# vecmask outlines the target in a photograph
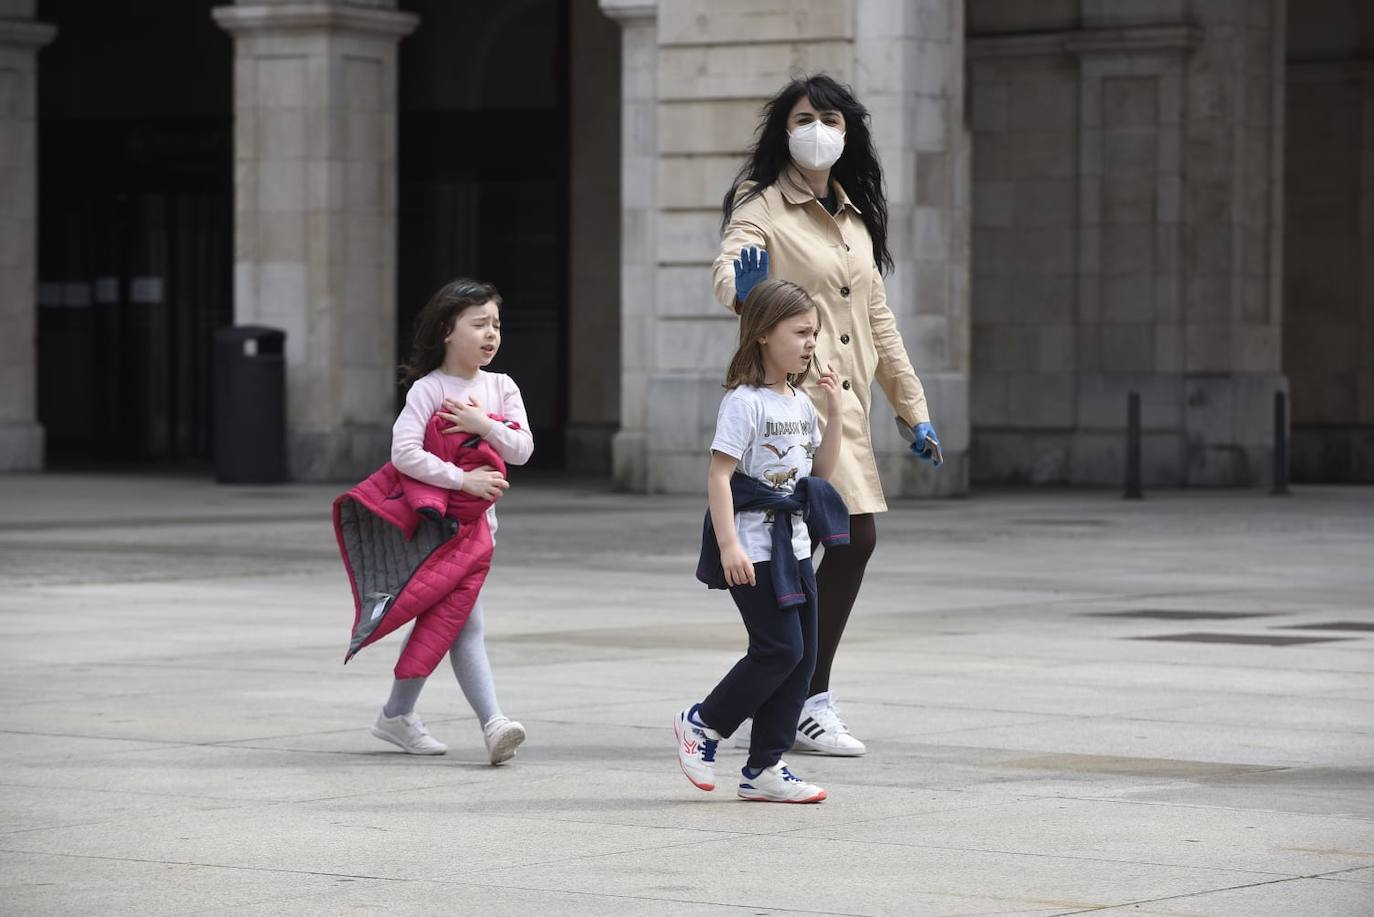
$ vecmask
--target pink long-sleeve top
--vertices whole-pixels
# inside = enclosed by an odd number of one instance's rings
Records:
[[[519,424],[520,429],[514,430],[501,423],[493,424],[485,438],[509,465],[524,465],[532,455],[534,444],[520,390],[507,374],[479,371],[472,380],[450,375],[436,369],[413,383],[407,394],[406,402],[393,427],[391,462],[401,473],[431,485],[452,489],[461,489],[465,473],[458,467],[424,450],[423,441],[426,426],[447,397],[465,403],[471,398],[479,404],[484,414],[498,414]],[[489,522],[493,535],[498,527],[494,504],[488,511]]]

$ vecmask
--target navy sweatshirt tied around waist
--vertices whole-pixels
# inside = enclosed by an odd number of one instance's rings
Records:
[[[778,606],[783,609],[805,604],[806,598],[802,586],[799,565],[793,549],[793,512],[802,512],[812,540],[826,546],[847,545],[850,541],[848,508],[836,490],[823,478],[808,476],[798,480],[793,491],[789,493],[737,471],[730,480],[734,512],[753,511],[773,512],[771,571]],[[701,553],[696,578],[712,589],[729,589],[722,564],[720,550],[708,508],[704,524]]]

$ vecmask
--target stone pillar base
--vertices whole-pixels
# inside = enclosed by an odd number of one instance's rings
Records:
[[[1268,486],[1273,482],[1274,396],[1277,391],[1288,392],[1287,378],[1281,374],[1201,374],[1186,376],[1183,408],[1186,457],[1186,483],[1191,486]]]
[[[896,500],[912,498],[947,498],[968,496],[969,486],[969,453],[965,451],[954,452],[943,449],[943,464],[936,470],[930,463],[911,455],[902,455],[895,473],[883,477],[887,499],[890,505]]]
[[[331,429],[291,429],[287,435],[288,464],[291,480],[305,482],[358,482],[389,460],[391,439],[391,426],[378,425],[352,425]]]
[[[640,493],[646,492],[648,488],[648,468],[647,437],[645,433],[636,431],[620,431],[614,435],[612,442],[612,471],[615,490]]]
[[[30,471],[41,470],[43,466],[45,443],[45,432],[43,427],[36,422],[0,423],[0,472]]]
[[[1279,374],[1216,374],[1161,376],[1142,392],[1142,477],[1145,487],[1223,487],[1270,486],[1273,478],[1273,407],[1275,391],[1287,391],[1287,379]],[[1097,415],[1102,425],[1093,429],[1028,431],[1011,429],[982,429],[976,432],[973,447],[974,479],[980,482],[1124,486],[1126,437],[1124,402],[1117,421],[1106,422],[1106,414]],[[1115,413],[1116,395],[1109,398]]]

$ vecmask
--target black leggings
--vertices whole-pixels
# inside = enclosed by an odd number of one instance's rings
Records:
[[[817,659],[808,694],[812,696],[829,690],[831,667],[862,582],[868,561],[876,545],[875,514],[850,515],[850,544],[846,546],[827,547],[821,563],[816,572],[818,607],[818,648]]]

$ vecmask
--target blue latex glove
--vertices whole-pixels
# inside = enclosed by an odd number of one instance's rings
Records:
[[[940,442],[932,425],[928,422],[921,422],[914,427],[915,441],[910,446],[911,451],[920,458],[934,462],[934,467],[938,467],[943,463],[936,458],[933,451],[926,444],[927,436],[939,446]]]
[[[741,250],[740,257],[733,262],[735,277],[736,296],[741,306],[747,299],[749,294],[756,285],[768,277],[769,256],[766,250],[753,246],[748,246]]]

